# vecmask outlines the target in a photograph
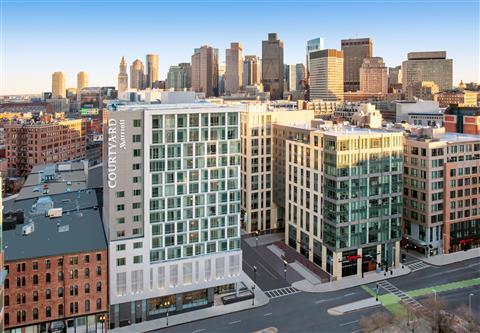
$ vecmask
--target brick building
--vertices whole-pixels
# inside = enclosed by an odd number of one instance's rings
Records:
[[[105,320],[108,307],[108,293],[107,246],[95,190],[90,190],[81,191],[8,202],[4,207],[3,246],[5,253],[4,267],[7,272],[4,288],[4,323],[6,332],[24,333],[29,332],[101,332],[106,329]]]
[[[451,105],[444,111],[444,124],[446,132],[458,133],[473,134],[477,135],[480,134],[480,107],[469,107],[463,106]]]
[[[11,175],[18,176],[27,176],[34,165],[50,163],[54,163],[60,161],[72,160],[84,158],[86,153],[86,132],[84,119],[76,119],[74,120],[62,120],[47,122],[19,122],[9,123],[4,125],[5,133],[6,155],[9,171]]]

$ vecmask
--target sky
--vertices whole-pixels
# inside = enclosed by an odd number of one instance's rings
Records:
[[[461,81],[480,81],[479,54],[480,0],[371,0],[367,1],[345,0],[289,0],[211,0],[207,1],[193,0],[135,0],[0,0],[0,94],[38,94],[44,91],[51,91],[51,74],[57,70],[66,73],[66,87],[76,87],[76,75],[80,70],[88,73],[90,86],[115,86],[120,58],[124,56],[129,64],[139,57],[144,63],[147,52],[159,54],[159,79],[165,79],[169,66],[190,61],[194,48],[207,44],[220,49],[220,61],[225,60],[225,49],[233,42],[237,41],[243,44],[244,55],[249,54],[261,55],[261,41],[267,38],[268,32],[276,32],[285,45],[284,60],[286,64],[304,62],[306,41],[318,37],[325,38],[325,47],[340,49],[340,39],[359,37],[371,37],[373,41],[373,56],[382,56],[389,67],[400,65],[410,51],[447,50],[447,57],[454,59],[454,85]]]

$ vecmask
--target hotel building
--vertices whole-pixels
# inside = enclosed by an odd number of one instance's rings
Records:
[[[408,243],[415,246],[428,256],[437,254],[448,253],[471,247],[480,247],[480,213],[478,197],[480,178],[480,136],[474,135],[451,133],[445,133],[444,128],[427,128],[415,128],[411,135],[405,138],[404,145],[404,206],[403,210],[404,236]]]
[[[110,297],[110,327],[117,327],[165,316],[167,312],[176,313],[212,306],[218,294],[226,290],[233,290],[240,279],[242,256],[240,245],[240,145],[239,123],[241,107],[218,106],[206,103],[192,104],[156,105],[134,105],[124,106],[108,113],[108,123],[105,129],[104,208],[104,219],[109,243]]]
[[[398,266],[400,254],[401,225],[402,173],[402,157],[403,133],[346,126],[332,126],[320,128],[312,128],[307,125],[302,128],[308,130],[309,134],[286,140],[285,238],[287,244],[321,267],[335,278],[340,279],[346,276],[355,275],[362,276],[363,272],[374,270],[381,264],[385,267]]]
[[[277,124],[291,124],[308,122],[314,118],[314,110],[300,110],[274,107],[266,104],[248,104],[246,110],[241,113],[241,143],[242,151],[241,176],[243,227],[248,233],[273,229],[283,229],[283,214],[278,215],[276,204],[272,202],[272,185],[275,177],[284,175],[272,172],[272,165],[276,158],[273,151],[273,140],[272,125]],[[279,181],[285,180],[282,177]]]

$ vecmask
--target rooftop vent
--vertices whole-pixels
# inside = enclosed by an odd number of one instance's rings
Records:
[[[47,215],[50,218],[54,218],[63,216],[62,215],[63,210],[60,206],[60,208],[52,208],[48,210]]]
[[[25,236],[30,234],[34,232],[35,227],[34,226],[34,221],[30,222],[26,225],[22,227],[22,235]]]
[[[68,232],[69,230],[69,226],[68,224],[66,225],[58,226],[58,231],[59,233]]]

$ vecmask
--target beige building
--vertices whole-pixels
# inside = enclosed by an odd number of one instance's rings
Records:
[[[422,81],[420,82],[416,82],[406,87],[405,91],[407,99],[412,100],[416,98],[424,100],[434,100],[435,94],[439,93],[439,86],[432,81]]]
[[[218,58],[218,49],[215,49],[207,45],[201,47],[194,50],[194,53],[191,58],[192,68],[192,89],[196,92],[204,92],[206,97],[218,96],[219,71]]]
[[[365,58],[360,69],[360,91],[367,93],[371,93],[376,94],[378,93],[387,95],[388,89],[388,77],[387,68],[381,57],[372,57],[370,58]]]
[[[132,89],[143,90],[145,87],[145,83],[144,66],[141,60],[137,59],[136,59],[130,67],[130,88]]]
[[[242,46],[239,42],[231,43],[230,48],[226,50],[226,60],[225,83],[225,93],[230,94],[239,92],[243,87],[243,63]]]
[[[319,99],[330,101],[343,101],[344,91],[344,56],[342,51],[331,49],[324,49],[326,50],[315,51],[310,53],[310,100]]]
[[[86,72],[82,71],[77,74],[77,91],[79,94],[82,88],[88,87],[89,84],[88,79],[88,75]]]
[[[439,107],[447,107],[452,104],[456,104],[459,106],[477,106],[478,92],[474,91],[470,91],[457,89],[448,90],[439,92],[435,95],[435,100],[439,102]]]
[[[123,55],[119,66],[119,72],[117,80],[117,85],[118,93],[121,94],[128,90],[128,80],[127,67],[127,63]]]
[[[243,214],[243,227],[249,233],[259,230],[283,229],[283,214],[279,213],[277,207],[272,201],[272,183],[284,181],[283,175],[271,171],[277,157],[272,153],[273,143],[272,127],[276,124],[290,124],[308,122],[315,117],[313,110],[303,110],[289,109],[281,107],[277,108],[270,104],[247,104],[246,111],[241,112],[241,151],[242,155],[241,172],[241,207]]]
[[[246,86],[261,85],[261,62],[258,56],[252,55],[246,55],[243,64],[243,85]]]
[[[146,87],[148,88],[152,88],[154,82],[158,81],[158,76],[159,56],[156,54],[147,54],[146,57]]]
[[[66,92],[65,77],[63,72],[54,72],[52,75],[52,92],[53,98],[65,98],[66,94]]]
[[[372,40],[369,38],[360,38],[356,39],[347,39],[341,41],[341,49],[344,54],[344,87],[345,91],[357,91],[360,87],[360,68],[365,58],[372,57]]]
[[[444,91],[453,87],[453,60],[445,58],[447,57],[446,51],[434,51],[430,52],[412,52],[408,53],[408,60],[402,62],[402,82],[404,90],[409,86],[422,81],[432,81],[437,84],[440,91]]]
[[[309,128],[309,133],[302,139],[296,137],[286,141],[285,235],[285,240],[287,244],[337,279],[353,275],[362,276],[365,272],[372,271],[379,267],[387,268],[398,267],[400,254],[402,200],[402,158],[403,134],[399,132],[392,132],[347,126],[332,125],[319,128]]]
[[[270,93],[270,98],[273,100],[283,99],[284,83],[284,44],[278,37],[277,33],[269,33],[267,40],[262,41],[262,82],[264,87],[264,91]]]
[[[395,67],[389,67],[388,70],[388,83],[389,87],[391,84],[392,86],[397,85],[402,83],[402,73],[401,66],[397,66]]]

